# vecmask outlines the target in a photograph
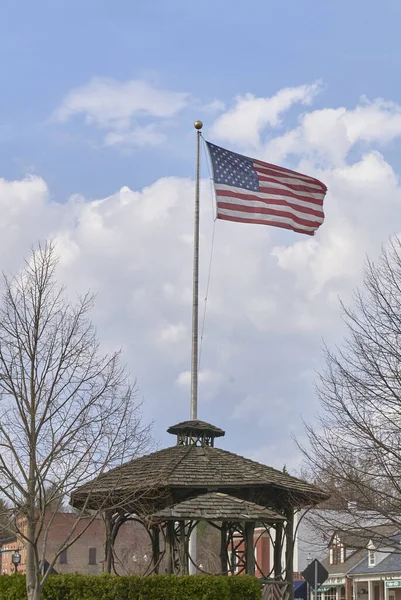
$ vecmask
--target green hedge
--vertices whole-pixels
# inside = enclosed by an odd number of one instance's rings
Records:
[[[49,577],[42,595],[42,600],[261,600],[261,584],[257,578],[245,576],[228,577],[218,576],[187,576],[179,577],[173,576],[131,577],[118,577],[104,574],[100,576],[76,575],[59,575]],[[1,575],[0,580],[0,600],[26,600],[25,585],[25,577],[21,575]]]

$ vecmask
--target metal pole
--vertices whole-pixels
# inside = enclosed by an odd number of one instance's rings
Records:
[[[196,169],[195,192],[194,231],[193,282],[192,334],[192,349],[191,372],[191,391],[190,420],[196,420],[198,416],[197,404],[198,406],[198,317],[199,295],[199,241],[200,193],[200,144],[201,130],[204,124],[200,121],[195,121],[194,126],[197,131],[196,138]],[[196,574],[197,550],[197,536],[196,527],[194,527],[190,535],[189,542],[189,554],[193,562],[189,562],[189,574]]]
[[[199,295],[199,227],[200,203],[199,199],[200,161],[200,144],[201,130],[204,124],[200,121],[195,121],[194,126],[197,131],[196,138],[196,170],[195,193],[194,233],[193,281],[193,296],[192,319],[192,349],[191,372],[191,395],[190,416],[191,420],[197,419],[198,387],[198,317]]]
[[[314,600],[317,600],[318,579],[318,563],[316,559],[315,561],[315,569],[314,588]]]

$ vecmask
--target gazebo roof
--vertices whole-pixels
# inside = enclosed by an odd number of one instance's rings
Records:
[[[328,495],[315,486],[281,471],[216,447],[187,445],[170,447],[130,461],[99,476],[94,480],[75,490],[71,499],[73,506],[82,506],[90,494],[88,508],[104,503],[104,498],[110,498],[110,505],[115,498],[133,497],[140,494],[144,500],[147,490],[152,492],[154,498],[155,489],[168,490],[173,494],[173,502],[195,494],[210,491],[221,491],[240,496],[246,493],[248,499],[257,499],[249,496],[249,488],[257,490],[259,495],[267,492],[276,498],[280,492],[287,496],[290,504],[295,507],[306,506],[327,499]]]
[[[203,421],[199,420],[191,420],[187,421],[184,421],[172,426],[167,429],[167,433],[176,434],[184,433],[189,434],[193,432],[203,433],[215,437],[221,437],[225,435],[225,432],[221,429],[213,425]]]
[[[284,521],[284,517],[274,511],[260,505],[219,492],[212,492],[197,496],[161,510],[150,517],[150,521],[185,520],[227,521],[240,522],[249,521],[254,522],[256,521],[274,523]]]

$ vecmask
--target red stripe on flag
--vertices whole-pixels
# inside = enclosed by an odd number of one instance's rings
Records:
[[[254,166],[255,170],[262,170],[265,168],[278,172],[283,175],[294,176],[294,178],[297,178],[312,182],[318,185],[327,193],[327,187],[324,183],[317,179],[313,177],[285,168],[253,159]]]
[[[269,206],[271,205],[287,207],[297,211],[298,212],[320,218],[324,218],[324,214],[322,210],[317,210],[307,207],[302,206],[289,202],[285,200],[281,200],[272,198],[258,198],[257,202],[259,202]],[[218,204],[225,204],[225,198],[231,198],[248,201],[248,197],[242,198],[242,194],[235,194],[231,193],[225,195],[220,200],[220,193],[218,196]],[[253,202],[257,200],[252,200]]]
[[[246,192],[242,193],[229,190],[216,189],[216,197],[225,196],[232,196],[236,197],[240,199],[249,200],[261,201],[270,200],[271,195],[284,196],[292,199],[299,200],[313,204],[317,206],[322,206],[324,201],[317,200],[313,198],[300,196],[297,195],[292,192],[286,190],[270,188],[268,192],[264,191],[262,187],[259,193],[264,195],[262,197],[252,194],[252,192]]]
[[[259,181],[269,182],[282,185],[291,190],[302,192],[318,194],[324,194],[323,191],[317,190],[319,189],[309,187],[305,185],[294,184],[290,184],[285,182],[278,178],[268,177],[264,175],[260,175],[258,172],[258,177]]]
[[[224,209],[232,211],[241,212],[251,214],[264,214],[272,216],[276,216],[290,219],[299,225],[303,225],[307,227],[312,227],[316,228],[320,226],[321,222],[314,221],[302,218],[290,212],[286,212],[285,210],[278,210],[274,209],[251,206],[247,206],[232,204],[230,203],[218,202],[218,208]]]
[[[303,229],[299,229],[295,227],[290,224],[287,224],[282,222],[262,220],[260,219],[249,219],[236,217],[232,217],[227,215],[219,215],[218,213],[217,218],[221,220],[225,220],[235,222],[247,223],[252,224],[256,224],[269,225],[286,229],[291,230],[295,232],[304,234],[312,236],[314,235],[314,231],[308,231]]]

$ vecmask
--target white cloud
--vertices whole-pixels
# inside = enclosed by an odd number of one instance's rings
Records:
[[[320,340],[337,341],[342,335],[338,295],[348,301],[352,289],[360,282],[361,268],[367,253],[374,257],[400,220],[401,190],[397,173],[390,166],[385,143],[397,130],[397,106],[373,102],[369,110],[328,108],[319,112],[319,124],[314,135],[305,136],[301,163],[293,165],[320,177],[330,188],[325,204],[326,220],[314,239],[267,227],[217,222],[216,236],[200,375],[199,417],[227,428],[229,448],[279,465],[290,462],[290,430],[301,431],[300,413],[312,420],[317,407],[312,382],[314,369],[321,364]],[[60,277],[73,293],[91,288],[97,295],[94,319],[106,348],[123,346],[129,369],[137,379],[147,416],[155,418],[158,435],[166,425],[185,419],[189,411],[189,387],[193,208],[193,180],[172,177],[160,179],[140,191],[124,187],[108,197],[90,201],[75,195],[66,202],[54,203],[43,179],[33,177],[14,182],[0,180],[0,253],[5,270],[18,268],[31,243],[49,236],[56,239],[61,257]],[[213,220],[208,181],[201,185],[201,302],[205,293]],[[321,146],[318,130],[332,132],[336,152],[327,152],[323,168],[316,149]],[[363,139],[363,149],[355,148],[352,163],[347,157],[344,139]],[[372,114],[372,106],[394,125],[394,131],[383,123],[384,135]],[[308,121],[318,111],[312,111],[302,116],[300,124]],[[288,139],[298,136],[299,130],[288,133]]]
[[[325,160],[327,164],[339,165],[343,163],[350,149],[359,142],[367,144],[378,143],[383,144],[401,136],[401,106],[392,102],[386,102],[380,99],[369,102],[366,98],[362,98],[360,103],[354,109],[338,108],[326,108],[309,112],[301,116],[300,123],[298,127],[266,142],[263,154],[265,158],[271,161],[280,161],[286,158],[291,153],[307,155],[314,155]]]
[[[203,111],[208,113],[212,113],[224,111],[226,107],[224,102],[220,101],[222,100],[215,100],[203,106]]]
[[[198,380],[200,384],[207,384],[219,382],[221,379],[221,375],[212,371],[213,370],[200,370],[198,374]],[[190,386],[191,380],[191,371],[185,371],[180,373],[176,381],[178,385],[187,388]]]
[[[280,124],[282,115],[296,103],[309,104],[319,90],[319,84],[313,84],[283,89],[271,97],[256,97],[249,93],[244,96],[237,97],[234,107],[219,117],[212,127],[212,135],[220,139],[239,144],[257,146],[260,142],[260,135],[267,126],[276,127]]]
[[[87,125],[94,125],[108,132],[103,143],[107,145],[139,145],[160,143],[164,138],[163,134],[155,129],[162,126],[163,120],[174,116],[186,106],[189,98],[188,94],[159,88],[146,81],[140,80],[133,80],[122,82],[106,78],[94,78],[86,84],[70,91],[54,113],[54,119],[62,123],[82,114]]]
[[[151,124],[143,127],[134,127],[133,129],[125,131],[113,131],[107,134],[104,139],[104,146],[143,146],[147,145],[154,146],[161,144],[165,140],[165,136],[158,128],[156,124]]]

